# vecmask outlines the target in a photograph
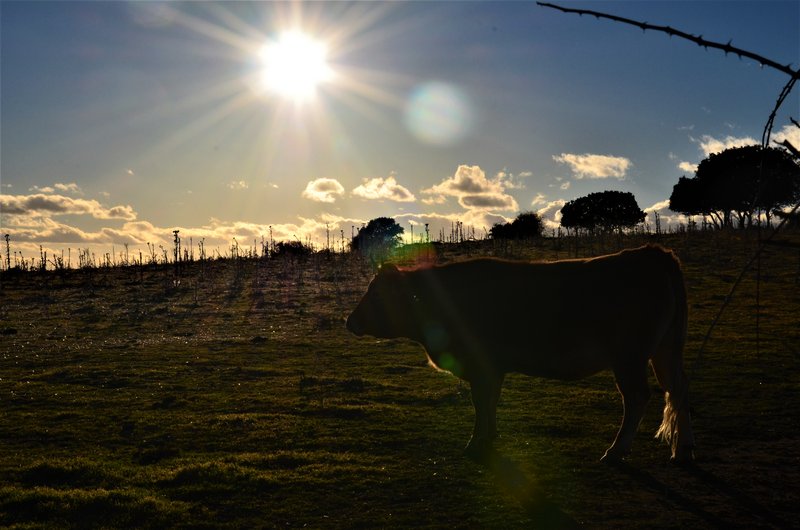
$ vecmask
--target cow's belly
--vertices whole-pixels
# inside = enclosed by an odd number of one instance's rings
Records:
[[[646,356],[647,352],[620,344],[617,333],[628,334],[624,330],[615,330],[611,333],[600,333],[590,329],[564,329],[557,333],[542,333],[537,337],[533,334],[529,335],[526,342],[516,341],[512,344],[507,344],[498,348],[494,354],[504,363],[506,371],[523,373],[529,375],[567,380],[583,378],[613,367],[622,356],[629,355]]]
[[[513,352],[506,367],[506,371],[523,373],[527,375],[566,380],[578,379],[586,377],[612,367],[613,359],[608,351],[587,346],[570,348],[552,348],[542,349],[533,347],[525,351]]]

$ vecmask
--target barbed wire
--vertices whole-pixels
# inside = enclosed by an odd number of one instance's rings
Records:
[[[756,61],[761,65],[770,67],[786,74],[795,79],[800,78],[800,69],[793,69],[791,64],[784,65],[758,54],[732,45],[732,40],[725,44],[704,39],[702,35],[696,36],[668,26],[655,25],[627,18],[591,10],[568,8],[551,3],[537,2],[539,6],[555,9],[567,13],[592,16],[598,19],[605,19],[638,27],[644,31],[656,31],[688,40],[706,49],[710,48],[719,49],[727,55],[732,54],[742,58],[748,58]]]
[[[800,69],[794,69],[790,65],[784,65],[756,53],[733,46],[731,41],[725,44],[704,39],[702,35],[696,36],[671,27],[652,24],[614,15],[591,10],[568,8],[550,3],[536,2],[539,6],[553,9],[566,13],[591,16],[638,27],[644,31],[655,31],[678,37],[692,42],[706,49],[712,48],[722,50],[726,55],[731,54],[756,61],[761,65],[770,67],[790,76],[780,93],[764,127],[761,144],[763,148],[768,148],[776,115],[800,78]],[[708,328],[700,346],[697,356],[691,368],[689,378],[694,379],[695,372],[701,361],[712,332],[731,301],[735,292],[745,275],[755,263],[756,267],[756,351],[760,353],[760,257],[765,247],[800,209],[800,203],[797,203],[774,229],[767,238],[762,239],[760,225],[757,248],[752,257],[746,262],[730,289],[718,311]],[[800,163],[800,151],[787,139],[775,143],[784,146]],[[792,118],[788,118],[796,127],[800,128],[800,123]]]

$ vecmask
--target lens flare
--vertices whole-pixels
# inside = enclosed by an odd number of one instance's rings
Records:
[[[441,82],[429,82],[415,88],[408,100],[405,113],[405,121],[406,125],[413,135],[421,141],[430,144],[444,146],[454,144],[463,139],[471,130],[473,121],[472,106],[466,94],[461,90],[447,83]]]

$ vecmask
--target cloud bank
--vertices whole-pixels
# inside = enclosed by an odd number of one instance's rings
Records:
[[[457,199],[460,206],[468,210],[484,210],[507,211],[518,210],[517,201],[505,191],[513,188],[514,184],[503,171],[493,179],[487,179],[484,171],[478,166],[460,165],[453,176],[445,179],[437,185],[422,190],[422,194],[428,195],[429,199],[422,201],[428,204],[443,204],[447,197],[453,197]]]
[[[5,215],[27,216],[44,215],[88,215],[96,219],[118,219],[131,221],[136,219],[136,213],[130,205],[120,205],[109,208],[102,206],[97,200],[77,199],[60,195],[48,195],[41,193],[30,195],[0,195],[0,211]]]

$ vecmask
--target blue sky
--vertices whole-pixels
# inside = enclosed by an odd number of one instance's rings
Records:
[[[787,74],[674,38],[590,17],[565,14],[527,2],[302,3],[2,2],[0,9],[2,60],[0,83],[0,216],[3,230],[28,257],[40,249],[90,248],[99,252],[171,243],[172,231],[224,250],[235,237],[245,247],[272,229],[274,239],[307,239],[324,244],[326,229],[346,234],[375,216],[392,216],[410,232],[410,224],[430,223],[433,234],[457,220],[475,228],[476,235],[522,211],[538,211],[555,226],[562,201],[608,189],[632,191],[641,207],[662,212],[675,182],[708,154],[732,145],[757,142]],[[800,65],[800,2],[637,2],[562,2],[674,28],[753,51],[783,64]],[[332,77],[315,88],[315,96],[301,102],[263,87],[263,47],[294,28],[325,44]],[[775,135],[793,134],[788,117],[800,118],[800,95],[794,92],[776,118]]]

